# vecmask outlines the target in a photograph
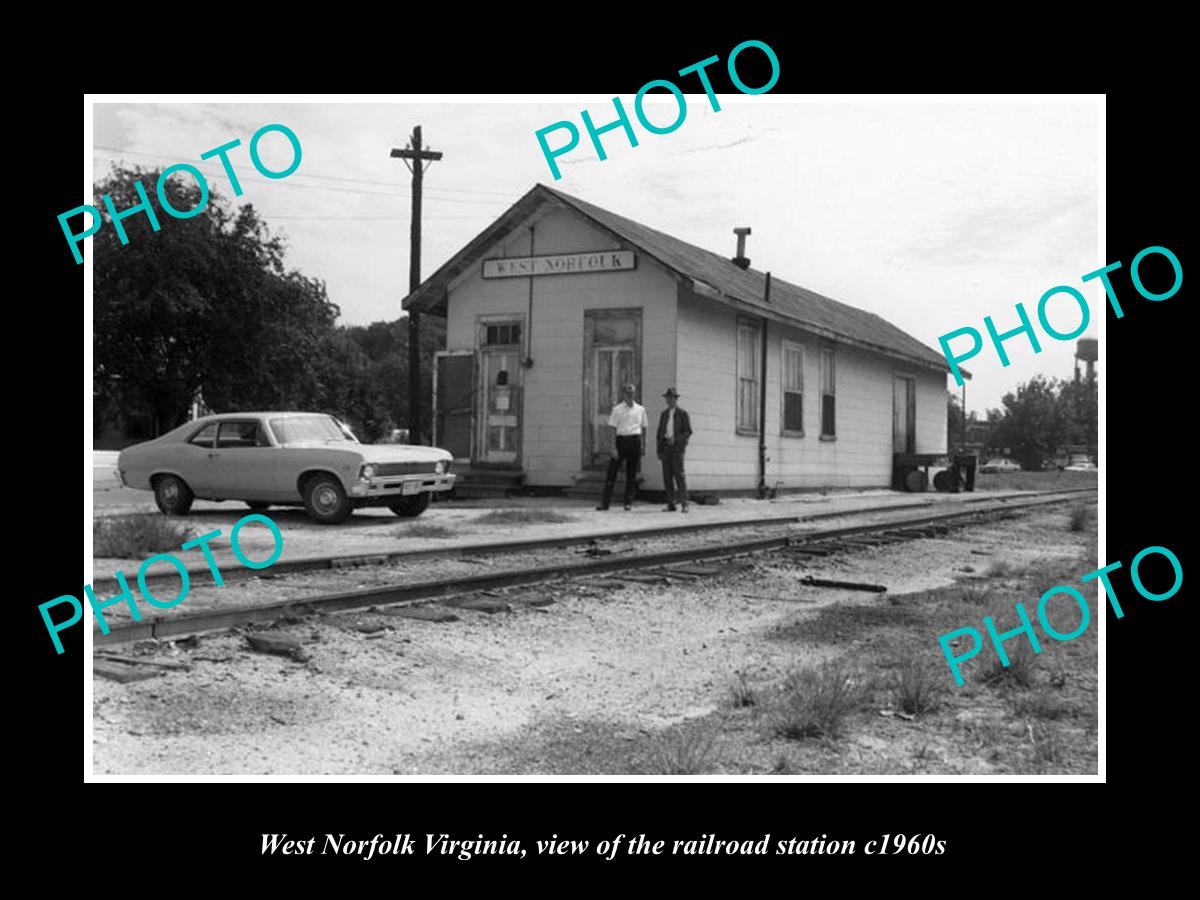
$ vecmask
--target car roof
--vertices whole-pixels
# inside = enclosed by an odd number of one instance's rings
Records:
[[[318,412],[274,411],[246,411],[244,412],[216,413],[197,418],[194,422],[203,422],[250,418],[275,417],[300,417],[323,416],[334,418],[331,414]]]

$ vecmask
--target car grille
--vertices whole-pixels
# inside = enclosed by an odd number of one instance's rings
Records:
[[[411,463],[393,463],[375,464],[375,477],[381,477],[417,474],[434,474],[436,462],[413,462]]]

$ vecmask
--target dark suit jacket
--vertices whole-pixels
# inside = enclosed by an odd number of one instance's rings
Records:
[[[692,433],[688,413],[677,405],[674,411],[676,415],[675,424],[675,445],[684,451]],[[657,445],[658,455],[662,455],[666,447],[665,438],[667,423],[667,416],[672,411],[668,408],[661,413],[657,431]]]

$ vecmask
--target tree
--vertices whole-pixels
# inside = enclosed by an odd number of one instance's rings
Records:
[[[1080,444],[1095,448],[1097,429],[1097,398],[1095,382],[1065,382],[1038,375],[1004,396],[1002,411],[989,411],[989,419],[994,421],[990,442],[995,446],[1009,447],[1025,468],[1037,469],[1064,444]]]
[[[965,443],[965,432],[966,418],[962,407],[954,393],[947,391],[947,449],[959,447]]]
[[[356,376],[353,364],[344,376],[327,362],[336,345],[334,325],[339,309],[327,299],[324,283],[284,269],[284,241],[272,234],[249,203],[232,213],[214,191],[202,211],[184,220],[165,214],[155,193],[160,171],[118,167],[96,187],[96,207],[102,211],[103,225],[94,237],[94,298],[95,384],[98,404],[143,402],[152,408],[156,435],[181,423],[198,393],[214,410],[310,408],[334,403],[339,396],[353,392],[342,380]],[[156,233],[142,211],[122,220],[129,242],[121,245],[115,226],[100,197],[107,194],[120,212],[140,203],[135,183],[141,181],[161,227]],[[163,188],[171,207],[191,211],[201,202],[201,191],[191,179],[169,178]]]
[[[339,308],[328,298],[325,283],[285,267],[285,246],[248,203],[232,212],[214,192],[202,212],[182,221],[164,213],[155,194],[160,171],[117,167],[97,188],[95,206],[102,211],[103,225],[95,235],[94,328],[95,354],[94,405],[98,429],[106,413],[146,405],[152,410],[156,435],[184,422],[197,395],[214,411],[293,409],[329,413],[349,423],[363,441],[376,441],[408,423],[408,330],[404,319],[361,326],[337,326]],[[119,212],[141,203],[134,183],[141,181],[161,227],[155,233],[143,212],[122,219],[129,243],[123,246],[100,195],[108,194]],[[432,388],[433,353],[444,345],[444,320],[425,316],[421,331],[422,385]],[[193,180],[172,178],[165,183],[166,198],[175,210],[191,210],[199,204],[202,194]],[[422,421],[431,422],[432,390],[423,397]]]
[[[1095,379],[1063,382],[1060,389],[1059,398],[1065,423],[1066,443],[1088,447],[1090,455],[1095,456],[1097,451],[1098,419],[1098,389]]]

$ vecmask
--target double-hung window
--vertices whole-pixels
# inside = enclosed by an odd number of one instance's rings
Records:
[[[782,396],[783,400],[782,419],[782,429],[784,434],[802,437],[804,432],[803,411],[803,348],[799,345],[784,341],[782,345]]]
[[[821,438],[832,438],[836,436],[835,413],[836,409],[835,398],[835,371],[834,348],[830,347],[821,347],[820,352],[821,429]]]
[[[759,395],[761,371],[760,354],[760,326],[748,321],[739,321],[737,327],[737,362],[736,431],[757,434],[759,429]]]

